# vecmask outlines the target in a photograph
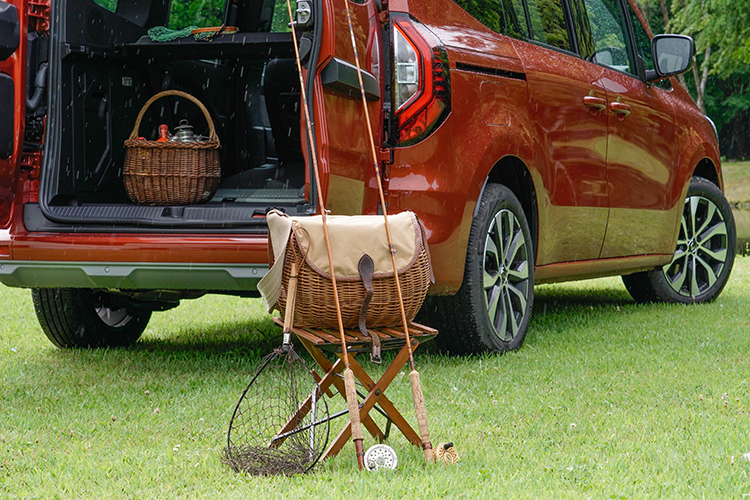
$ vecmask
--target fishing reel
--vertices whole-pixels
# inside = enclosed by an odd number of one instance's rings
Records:
[[[387,445],[383,444],[376,444],[369,448],[364,455],[364,460],[367,470],[371,471],[375,471],[379,469],[388,469],[395,470],[397,466],[397,457],[394,449]]]

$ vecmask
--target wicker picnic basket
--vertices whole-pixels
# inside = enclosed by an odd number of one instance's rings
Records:
[[[399,302],[382,216],[328,216],[328,228],[335,251],[336,239],[339,243],[340,253],[334,259],[336,270],[338,292],[344,326],[349,329],[357,326],[366,292],[361,278],[353,267],[364,251],[378,262],[372,282],[374,292],[366,314],[367,327],[397,326],[402,324]],[[283,271],[281,275],[281,291],[273,308],[283,312],[286,306],[288,285],[292,260],[301,263],[299,268],[294,323],[316,328],[337,328],[338,324],[330,274],[326,264],[324,242],[309,228],[308,223],[316,223],[320,216],[294,218],[291,233],[283,255]],[[434,281],[426,238],[421,223],[413,213],[406,212],[389,217],[392,231],[397,234],[399,224],[403,231],[393,239],[398,259],[399,279],[407,320],[411,321],[420,309],[431,282]],[[352,227],[361,225],[363,221],[370,225],[369,238],[349,237],[342,242],[340,236],[352,234]],[[274,249],[269,247],[269,256],[273,265]],[[346,260],[351,262],[347,269]]]
[[[219,157],[220,142],[216,134],[214,124],[207,109],[198,99],[182,91],[170,90],[156,94],[147,101],[139,113],[129,139],[125,143],[125,161],[123,175],[126,191],[133,202],[146,205],[186,205],[206,202],[212,198],[220,182],[221,171]],[[174,141],[161,142],[137,138],[141,122],[146,111],[155,101],[166,96],[178,96],[193,102],[203,113],[209,125],[209,137],[207,141],[178,142]]]

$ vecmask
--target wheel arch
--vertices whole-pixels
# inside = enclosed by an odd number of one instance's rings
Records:
[[[528,221],[534,246],[535,258],[538,245],[538,208],[536,191],[530,170],[522,160],[516,156],[509,155],[502,158],[494,165],[487,176],[482,192],[488,183],[502,184],[511,190],[520,202]]]
[[[691,179],[697,177],[703,178],[714,184],[722,191],[724,191],[724,185],[721,170],[721,166],[717,147],[709,141],[703,141],[699,142],[696,146],[685,152],[677,156],[676,167],[681,174],[676,180],[677,184],[673,187],[673,191],[679,189],[676,193],[678,196],[675,200],[675,205],[682,205],[687,195]],[[675,224],[674,240],[676,241],[680,223],[680,218],[676,217]]]
[[[705,157],[699,160],[693,172],[693,177],[700,177],[710,181],[723,190],[723,183],[717,167],[710,158]]]

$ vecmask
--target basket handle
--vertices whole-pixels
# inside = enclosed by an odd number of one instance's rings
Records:
[[[163,97],[170,96],[176,96],[184,98],[192,102],[201,110],[205,117],[209,126],[209,139],[216,142],[218,148],[219,142],[213,121],[206,107],[196,98],[184,92],[176,90],[166,90],[168,91],[163,91],[151,97],[143,106],[138,115],[133,129],[128,140],[132,141],[137,139],[141,122],[148,108],[157,100]]]

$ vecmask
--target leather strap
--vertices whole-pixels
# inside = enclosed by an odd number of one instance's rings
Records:
[[[370,336],[366,326],[366,317],[369,305],[373,296],[374,291],[372,283],[374,272],[374,263],[371,257],[367,254],[363,254],[358,263],[358,270],[364,286],[366,293],[360,312],[358,324],[361,332],[365,337]],[[372,339],[373,343],[371,357],[372,362],[378,364],[382,363],[381,354],[381,344],[379,336],[373,332]]]

